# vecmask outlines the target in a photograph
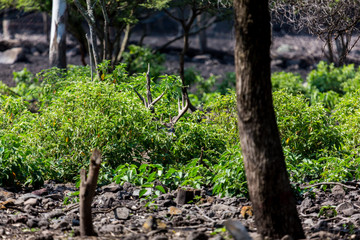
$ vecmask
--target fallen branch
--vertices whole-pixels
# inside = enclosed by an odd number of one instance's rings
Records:
[[[301,189],[305,189],[318,186],[325,185],[339,185],[343,187],[345,187],[349,189],[353,189],[354,190],[358,188],[356,187],[351,186],[336,182],[321,182],[323,183],[318,183],[306,186],[303,186],[299,188]]]
[[[195,207],[202,216],[206,219],[212,222],[216,222],[216,221],[212,219],[205,214],[202,209],[200,209],[196,204]]]

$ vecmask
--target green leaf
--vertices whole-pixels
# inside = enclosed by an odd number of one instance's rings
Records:
[[[141,189],[139,193],[139,198],[140,198],[148,191],[145,189]]]
[[[165,194],[166,192],[163,186],[159,185],[158,184],[155,188],[161,192]]]

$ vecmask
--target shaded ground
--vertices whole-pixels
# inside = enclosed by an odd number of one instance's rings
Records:
[[[128,183],[122,185],[112,184],[98,188],[92,207],[94,226],[100,237],[90,239],[149,239],[153,240],[168,239],[184,239],[191,240],[210,239],[214,240],[229,239],[229,233],[221,230],[228,219],[236,219],[237,223],[243,224],[253,239],[262,239],[257,233],[252,214],[251,203],[245,198],[232,198],[212,196],[210,192],[205,190],[199,191],[199,200],[193,203],[181,205],[177,198],[178,190],[163,194],[156,198],[149,198],[147,202],[139,199],[139,189]],[[79,206],[77,202],[76,189],[73,184],[55,184],[48,181],[43,188],[35,191],[9,191],[0,188],[0,239],[79,239]],[[345,185],[330,185],[327,189],[314,187],[304,194],[304,198],[298,200],[298,210],[308,239],[360,239],[360,197],[357,182],[349,182]],[[153,202],[148,206],[144,205],[149,201]],[[151,189],[146,194],[151,194]]]

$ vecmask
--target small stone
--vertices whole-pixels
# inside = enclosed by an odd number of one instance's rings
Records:
[[[65,215],[65,214],[62,210],[58,209],[54,210],[54,211],[44,214],[44,218],[46,219],[50,219],[59,217]]]
[[[309,219],[304,220],[304,224],[307,225],[313,226],[314,224],[312,219],[311,218],[307,218]]]
[[[108,224],[110,225],[105,225],[100,228],[100,231],[103,232],[120,233],[124,232],[123,231],[123,226],[120,224]]]
[[[104,186],[101,188],[104,192],[117,192],[123,189],[124,188],[120,185],[115,183],[111,183],[111,184]]]
[[[182,211],[180,209],[173,206],[172,205],[169,209],[169,213],[172,215],[178,215],[182,214]]]
[[[4,228],[0,228],[0,236],[6,235],[5,234],[5,229]]]
[[[42,228],[46,228],[45,229],[49,227],[49,223],[48,220],[44,219],[41,219],[38,223],[38,227]]]
[[[61,221],[61,222],[55,225],[54,228],[55,229],[59,229],[64,230],[68,229],[70,225],[69,222],[65,221]]]
[[[26,225],[30,228],[34,228],[38,227],[38,221],[37,221],[33,219],[29,219],[26,223]]]
[[[211,206],[211,210],[216,211],[223,211],[236,212],[237,210],[237,208],[235,207],[222,204],[216,204]]]
[[[122,208],[118,208],[114,211],[115,215],[115,218],[121,220],[125,220],[129,219],[130,211],[128,208],[124,208],[124,207]]]
[[[36,198],[31,198],[27,200],[23,203],[25,207],[26,206],[29,205],[30,206],[34,206],[38,204],[39,202],[40,201]]]
[[[346,193],[342,186],[338,185],[337,185],[333,187],[331,191],[333,196],[338,199],[339,199],[344,197]]]

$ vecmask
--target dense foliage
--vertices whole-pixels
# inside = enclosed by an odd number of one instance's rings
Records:
[[[104,160],[101,170],[100,183],[112,181],[122,183],[127,181],[145,187],[153,187],[165,192],[158,184],[160,182],[169,188],[175,188],[181,185],[211,188],[215,194],[232,195],[247,195],[246,182],[236,124],[236,103],[234,90],[226,89],[234,81],[226,78],[221,85],[215,77],[206,80],[193,71],[186,75],[197,85],[197,91],[189,96],[203,109],[191,114],[187,112],[172,129],[165,124],[169,118],[177,115],[177,101],[181,94],[181,80],[176,76],[158,76],[152,83],[152,94],[156,97],[165,91],[163,98],[154,106],[155,114],[146,109],[133,89],[146,96],[146,73],[128,74],[126,64],[120,64],[110,73],[103,75],[100,80],[91,81],[89,67],[70,66],[66,71],[53,68],[35,76],[25,69],[13,75],[18,85],[12,89],[0,83],[0,163],[1,167],[0,182],[1,186],[18,185],[40,186],[46,178],[58,181],[77,181],[80,168],[88,165],[90,153],[93,148],[101,148]],[[351,65],[338,68],[322,62],[309,74],[306,85],[300,76],[289,73],[277,73],[273,75],[273,97],[279,129],[290,177],[293,182],[341,181],[359,178],[359,154],[360,92],[356,90],[359,86],[360,70]],[[108,61],[99,66],[105,73],[110,66]],[[155,58],[154,69],[161,69],[160,63]],[[145,50],[133,48],[142,57]]]

